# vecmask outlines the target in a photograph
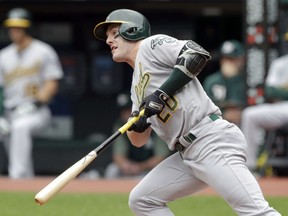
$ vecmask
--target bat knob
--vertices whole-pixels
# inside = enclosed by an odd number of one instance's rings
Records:
[[[39,200],[40,199],[35,198],[35,202],[39,205],[40,205],[40,206],[44,204],[44,203]]]

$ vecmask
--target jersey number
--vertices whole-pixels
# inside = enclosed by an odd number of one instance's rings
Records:
[[[164,109],[161,113],[157,115],[160,120],[164,123],[166,123],[170,118],[172,114],[171,112],[174,112],[176,110],[178,103],[175,97],[172,96],[165,104],[167,105],[165,107],[169,108],[168,109]],[[169,111],[167,110],[169,109]]]

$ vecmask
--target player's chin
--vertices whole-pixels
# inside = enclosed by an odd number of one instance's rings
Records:
[[[119,56],[118,56],[114,54],[113,55],[112,57],[113,61],[114,61],[118,63],[126,62],[125,61],[125,60]]]

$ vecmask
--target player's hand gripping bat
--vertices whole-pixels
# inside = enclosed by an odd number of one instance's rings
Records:
[[[144,109],[143,109],[138,116],[132,118],[112,135],[103,142],[96,148],[80,160],[74,164],[66,170],[50,183],[39,192],[36,194],[35,198],[35,202],[40,205],[44,204],[58,192],[70,182],[90,164],[96,157],[118,137],[123,134],[130,128],[132,124],[137,122],[140,116],[144,114]]]

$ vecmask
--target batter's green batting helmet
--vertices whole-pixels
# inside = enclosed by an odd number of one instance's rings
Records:
[[[15,9],[11,9],[8,13],[7,18],[8,19],[4,20],[4,26],[7,27],[12,27],[29,28],[31,25],[31,15],[29,11],[25,9],[21,8],[13,8]]]
[[[105,41],[107,37],[106,35],[106,31],[109,24],[121,24],[120,28],[119,29],[119,34],[125,39],[131,41],[136,41],[149,37],[151,34],[150,24],[149,23],[145,16],[140,13],[139,12],[128,9],[117,9],[119,10],[112,11],[108,16],[105,21],[100,23],[95,26],[94,30],[94,34],[97,39]]]

